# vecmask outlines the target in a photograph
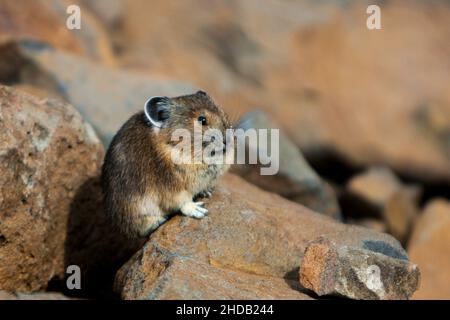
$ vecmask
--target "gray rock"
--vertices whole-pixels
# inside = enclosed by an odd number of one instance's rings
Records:
[[[302,204],[317,212],[323,213],[339,220],[342,218],[335,194],[331,187],[325,183],[311,167],[306,160],[297,146],[285,135],[277,124],[270,120],[264,112],[260,111],[254,111],[243,116],[236,127],[246,130],[251,129],[280,129],[279,142],[279,172],[275,175],[260,175],[260,169],[261,165],[235,165],[232,170],[247,180],[268,191],[277,193],[288,199]],[[268,131],[268,140],[270,143],[270,131]],[[246,144],[246,148],[252,147]],[[262,148],[259,144],[257,148]]]
[[[327,295],[333,295],[342,296],[354,299],[379,299],[383,300],[394,299],[409,299],[418,288],[420,277],[420,273],[417,265],[410,263],[405,256],[382,243],[377,241],[373,242],[366,248],[360,248],[348,246],[338,246],[330,240],[319,238],[311,243],[306,249],[299,271],[300,282],[304,287],[312,290],[320,296]]]

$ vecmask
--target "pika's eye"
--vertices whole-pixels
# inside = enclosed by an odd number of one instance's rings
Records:
[[[207,125],[207,120],[205,116],[200,116],[199,115],[198,120],[203,126]]]

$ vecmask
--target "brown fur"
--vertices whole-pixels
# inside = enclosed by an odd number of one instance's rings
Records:
[[[215,181],[216,176],[228,168],[224,165],[192,164],[177,165],[172,161],[170,152],[171,148],[175,143],[171,141],[172,132],[179,128],[188,128],[192,135],[194,122],[201,114],[207,118],[208,123],[207,127],[221,130],[225,138],[225,131],[230,125],[226,114],[212,100],[205,92],[197,92],[196,94],[170,98],[170,113],[164,125],[161,129],[154,128],[147,120],[143,111],[132,116],[115,135],[107,152],[102,170],[102,184],[104,195],[105,207],[109,215],[122,232],[131,237],[147,235],[165,221],[169,215],[179,210],[181,203],[211,188]]]

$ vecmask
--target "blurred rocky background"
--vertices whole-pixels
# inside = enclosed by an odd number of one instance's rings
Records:
[[[183,1],[141,0],[0,0],[0,299],[122,298],[127,299],[244,299],[277,298],[306,299],[335,296],[363,299],[450,299],[450,2],[443,0],[331,0],[325,1],[263,0],[187,0]],[[142,107],[149,95],[184,95],[200,88],[206,91],[227,111],[238,128],[280,128],[280,172],[274,176],[260,176],[258,166],[235,166],[219,183],[216,193],[206,203],[211,215],[200,221],[177,216],[158,229],[146,243],[130,243],[111,229],[102,209],[99,175],[105,148],[122,123]],[[66,289],[66,266],[75,264],[82,269],[82,290]],[[368,4],[380,5],[382,30],[369,30],[366,26]],[[81,9],[81,30],[69,30],[66,25],[68,5],[77,4]],[[373,264],[379,266],[381,286],[375,288],[365,270]]]

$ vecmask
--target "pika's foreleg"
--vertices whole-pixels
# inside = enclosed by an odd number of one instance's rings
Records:
[[[148,236],[160,226],[165,222],[167,221],[167,216],[159,215],[160,216],[150,215],[145,215],[141,217],[140,229],[139,227],[139,233],[141,237],[146,237]]]
[[[133,204],[134,217],[136,217],[135,224],[138,232],[140,236],[147,236],[154,231],[168,219],[168,215],[162,211],[160,207],[150,194],[146,196],[141,197],[134,201]]]

